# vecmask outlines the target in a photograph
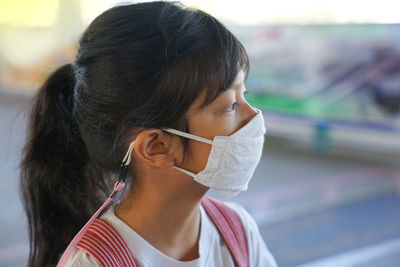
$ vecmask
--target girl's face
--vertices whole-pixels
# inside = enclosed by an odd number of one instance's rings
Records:
[[[190,133],[199,136],[212,140],[216,136],[228,136],[232,134],[242,127],[254,117],[257,113],[246,101],[244,97],[245,88],[244,81],[245,76],[243,71],[240,71],[232,87],[221,94],[210,104],[204,108],[200,108],[201,104],[204,99],[204,95],[194,102],[188,111],[188,121]],[[211,145],[189,139],[189,146],[181,167],[190,171],[197,173],[204,169],[207,163],[208,157],[211,150]]]

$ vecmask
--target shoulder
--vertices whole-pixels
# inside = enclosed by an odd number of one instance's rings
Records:
[[[100,264],[90,255],[84,251],[80,249],[75,248],[73,253],[68,261],[65,266],[66,267],[100,267]]]
[[[248,245],[249,253],[250,266],[267,266],[276,267],[277,265],[274,258],[268,249],[261,235],[257,224],[253,217],[240,205],[236,203],[230,202],[224,202],[224,204],[234,210],[239,217],[242,223],[245,230]]]
[[[223,202],[224,204],[233,210],[234,210],[241,220],[246,231],[258,229],[257,223],[256,223],[254,219],[244,208],[244,207],[237,203],[231,202]]]
[[[253,241],[252,237],[253,238],[259,238],[262,242],[263,241],[257,224],[253,217],[239,204],[231,202],[225,202],[223,203],[236,212],[242,223],[246,233],[248,239],[252,239],[249,241]]]

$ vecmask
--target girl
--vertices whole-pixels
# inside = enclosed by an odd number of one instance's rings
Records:
[[[215,188],[220,194],[230,197],[247,188],[247,184],[260,158],[265,130],[261,112],[252,108],[243,97],[249,65],[247,55],[241,43],[215,18],[199,10],[189,9],[177,3],[152,2],[117,6],[103,13],[92,22],[81,37],[75,62],[61,67],[52,74],[37,93],[31,114],[29,137],[21,166],[21,187],[29,223],[30,247],[29,266],[53,266],[60,261],[59,266],[249,266],[276,266],[274,260],[265,246],[255,222],[244,209],[236,204],[225,204],[203,196],[209,188]],[[100,210],[123,188],[126,177],[126,194],[97,219],[89,223],[71,243],[73,238],[107,197],[119,173],[114,192]],[[101,243],[97,236],[106,235]]]

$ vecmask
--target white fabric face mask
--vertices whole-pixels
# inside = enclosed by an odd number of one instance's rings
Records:
[[[236,195],[241,191],[247,190],[248,184],[261,157],[265,132],[264,120],[261,111],[257,109],[257,114],[244,126],[230,136],[215,136],[213,140],[208,139],[180,131],[168,128],[162,130],[181,136],[212,145],[207,164],[203,170],[196,174],[187,170],[174,166],[175,168],[184,173],[191,176],[198,182],[217,191],[219,195],[225,198],[230,198]]]

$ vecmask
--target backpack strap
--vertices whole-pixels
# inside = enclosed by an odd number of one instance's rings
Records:
[[[116,230],[110,225],[103,220],[97,218],[90,226],[79,242],[76,247],[83,250],[95,258],[100,265],[104,267],[138,267],[133,255],[126,243]]]
[[[209,217],[214,223],[225,242],[234,260],[235,264],[239,267],[249,267],[248,251],[246,234],[242,223],[236,212],[222,202],[213,198],[208,197],[204,196],[201,203]]]

